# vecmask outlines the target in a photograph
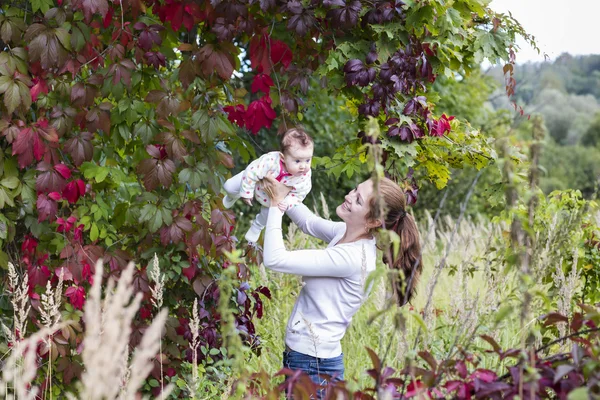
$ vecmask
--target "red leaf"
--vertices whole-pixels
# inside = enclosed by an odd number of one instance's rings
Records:
[[[272,67],[279,63],[281,63],[287,70],[292,60],[292,53],[288,46],[283,42],[278,40],[272,39],[265,34],[253,36],[250,42],[250,58],[252,68],[258,71],[262,68],[262,71],[266,74],[270,74]]]
[[[41,265],[42,259],[40,259],[35,264],[28,266],[27,272],[28,274],[29,287],[34,288],[38,286],[43,287],[45,286],[51,274],[47,266]]]
[[[196,56],[200,63],[201,72],[205,77],[209,77],[215,70],[222,79],[229,80],[234,70],[235,61],[235,57],[237,54],[237,48],[231,43],[222,43],[217,47],[211,44],[204,45],[197,53]]]
[[[276,113],[271,107],[272,102],[269,96],[265,95],[260,99],[252,102],[248,107],[245,117],[245,125],[255,136],[262,127],[270,128],[273,120],[276,118]]]
[[[30,165],[35,157],[36,161],[40,161],[46,149],[45,145],[33,128],[28,127],[22,129],[13,143],[12,150],[12,155],[18,155],[18,163],[20,168],[24,168]]]
[[[49,198],[44,194],[42,193],[38,195],[36,205],[38,212],[38,220],[43,221],[51,217],[53,217],[49,220],[53,220],[56,216],[57,210],[57,203]]]
[[[69,179],[71,175],[71,171],[66,165],[62,164],[58,164],[54,166],[54,168],[63,178],[68,179]]]
[[[460,360],[456,362],[455,369],[458,375],[462,378],[466,378],[467,374],[467,369],[465,363],[462,361]]]
[[[406,389],[406,397],[408,398],[416,396],[424,391],[425,386],[421,381],[417,380],[412,380],[408,385]]]
[[[251,89],[252,93],[256,92],[261,91],[266,94],[269,94],[271,86],[274,86],[274,83],[269,75],[262,73],[258,73],[260,74],[255,75],[252,82]]]
[[[48,195],[48,197],[55,201],[59,201],[61,198],[61,194],[57,192],[50,192]]]
[[[39,192],[60,192],[64,189],[66,185],[66,181],[62,174],[53,168],[49,164],[43,161],[38,164],[37,170],[41,172],[38,176],[36,180],[36,190]]]
[[[484,369],[477,369],[477,370],[473,372],[470,376],[471,380],[477,378],[484,382],[489,383],[494,381],[498,378],[497,377],[496,373],[490,370]]]
[[[107,0],[75,0],[73,5],[79,7],[84,12],[85,20],[89,22],[91,19],[93,14],[98,13],[104,18],[108,12],[109,8]]]
[[[286,69],[290,66],[292,59],[292,53],[290,49],[287,44],[279,40],[272,40],[271,47],[271,58],[274,64],[281,63]]]
[[[226,106],[223,108],[225,112],[227,112],[228,116],[228,120],[237,124],[238,126],[243,128],[245,125],[245,121],[246,111],[244,105],[238,104],[234,106]]]
[[[80,166],[83,162],[92,160],[93,154],[93,144],[91,141],[93,137],[92,133],[88,132],[81,132],[79,135],[70,139],[65,142],[64,147],[64,151],[70,154],[73,159],[75,166]]]
[[[65,296],[69,299],[69,301],[74,308],[79,310],[83,309],[83,306],[85,302],[86,293],[84,288],[81,286],[72,286],[67,288],[65,292]]]
[[[561,314],[556,312],[552,312],[554,313],[550,313],[543,317],[544,321],[544,326],[548,326],[555,325],[559,322],[563,322],[567,323],[568,322],[568,318]]]
[[[33,80],[32,80],[34,84],[30,89],[30,94],[32,98],[32,101],[36,101],[40,93],[43,93],[48,94],[49,90],[47,83],[43,78],[33,78]]]
[[[190,283],[196,274],[196,269],[197,269],[195,265],[191,264],[189,267],[185,268],[182,269],[182,272],[185,277],[187,277]]]
[[[190,232],[192,229],[192,224],[186,217],[178,216],[175,220],[170,226],[166,226],[161,228],[160,235],[161,239],[161,243],[165,246],[171,243],[177,243],[182,242],[185,236],[185,232]]]
[[[70,203],[73,204],[77,202],[79,198],[85,194],[86,188],[85,183],[82,179],[78,179],[68,183],[64,189],[62,193],[63,197]]]

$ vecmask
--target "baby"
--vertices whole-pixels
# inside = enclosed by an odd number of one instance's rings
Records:
[[[251,162],[246,169],[225,182],[224,188],[227,193],[223,200],[223,205],[227,208],[231,208],[237,199],[241,197],[246,204],[251,205],[254,197],[262,207],[260,212],[256,216],[244,238],[249,242],[256,243],[262,230],[266,225],[270,200],[257,182],[265,177],[271,171],[277,180],[292,188],[289,194],[278,206],[283,212],[301,203],[311,190],[311,160],[313,155],[314,143],[312,138],[300,128],[291,128],[282,135],[280,143],[280,151],[270,152]]]

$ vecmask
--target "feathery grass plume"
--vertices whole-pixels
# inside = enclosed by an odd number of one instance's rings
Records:
[[[323,214],[323,218],[328,219],[330,219],[330,212],[325,198],[322,191],[321,193],[320,191],[320,197],[322,208]]]
[[[39,392],[39,388],[31,384],[36,377],[38,365],[37,364],[38,358],[37,354],[38,346],[46,340],[48,336],[57,330],[69,325],[69,322],[64,323],[41,329],[27,338],[22,338],[13,344],[10,355],[2,367],[2,375],[0,381],[0,396],[5,396],[4,398],[8,400],[33,400],[37,398]],[[11,387],[8,383],[12,383]]]
[[[156,284],[150,287],[151,293],[151,301],[154,307],[161,310],[163,303],[164,277],[164,274],[160,274],[159,262],[157,256],[155,252],[153,260],[153,267],[150,273],[150,278]]]
[[[54,291],[49,280],[47,283],[45,293],[41,295],[41,306],[39,308],[42,324],[48,329],[57,324],[61,319],[60,307],[62,299],[63,275],[62,269],[61,271],[56,289]],[[52,340],[49,335],[46,339],[48,350],[49,358],[47,374],[46,378],[49,383],[45,391],[44,395],[47,399],[48,395],[52,399],[52,350]]]
[[[50,281],[47,282],[45,293],[41,295],[41,306],[39,310],[42,322],[45,327],[48,328],[58,323],[61,317],[60,308],[62,300],[63,276],[63,271],[61,271],[58,283],[55,290],[53,290]]]
[[[151,280],[155,283],[153,286],[150,286],[151,296],[151,301],[153,306],[158,310],[162,309],[163,301],[164,279],[164,274],[160,274],[159,261],[156,253],[155,252],[153,259],[153,267],[150,272],[150,276]],[[165,398],[164,397],[164,378],[163,373],[162,350],[162,342],[159,337],[159,354],[161,355],[161,359],[159,360],[160,368],[161,399]]]
[[[149,358],[156,353],[166,315],[166,311],[161,311],[143,337],[141,343],[137,348],[130,369],[128,366],[130,337],[132,332],[132,322],[136,315],[141,303],[141,293],[135,294],[133,284],[134,265],[132,262],[123,270],[117,284],[113,278],[109,279],[103,300],[101,294],[101,286],[103,270],[102,259],[96,263],[94,281],[85,306],[84,315],[86,329],[83,345],[82,359],[85,366],[77,398],[91,399],[134,399],[138,390],[152,367]],[[129,374],[129,382],[123,379]]]
[[[27,318],[32,305],[27,304],[29,303],[28,288],[28,275],[24,273],[20,285],[19,282],[19,276],[13,264],[9,262],[8,264],[10,285],[13,293],[11,298],[11,302],[13,309],[14,328],[9,339],[12,346],[19,340],[26,336]]]
[[[135,351],[131,362],[130,375],[127,384],[124,399],[134,399],[137,392],[143,384],[145,379],[149,375],[153,368],[153,359],[159,350],[160,346],[163,328],[168,315],[167,309],[162,309],[154,318],[152,323],[145,332],[140,344]],[[161,398],[168,396],[168,393],[162,393],[163,389],[161,391]],[[170,392],[172,389],[166,389]]]
[[[186,383],[187,388],[192,399],[196,399],[196,392],[199,385],[197,361],[197,351],[199,344],[199,329],[200,325],[198,309],[198,302],[195,298],[193,306],[193,310],[189,325],[192,335],[192,340],[190,344],[190,348],[192,351],[192,380],[191,384]]]

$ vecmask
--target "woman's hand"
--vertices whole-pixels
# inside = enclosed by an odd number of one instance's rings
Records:
[[[261,187],[264,191],[269,197],[271,201],[271,207],[276,206],[284,200],[284,199],[291,190],[291,188],[276,180],[276,179],[271,172],[261,181]]]

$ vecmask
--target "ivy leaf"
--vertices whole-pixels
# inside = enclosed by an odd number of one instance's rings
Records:
[[[62,195],[69,203],[73,204],[77,202],[79,198],[85,194],[86,190],[86,186],[84,180],[78,179],[68,183],[64,189]]]
[[[53,70],[56,68],[61,68],[66,62],[68,58],[68,50],[70,50],[70,39],[68,33],[63,28],[51,29],[42,24],[32,24],[28,29],[25,35],[25,41],[29,43],[28,48],[30,61],[34,62],[39,61],[43,69]]]
[[[43,193],[54,192],[62,192],[66,185],[66,181],[65,177],[67,168],[63,165],[59,165],[54,168],[46,162],[42,160],[36,169],[41,172],[36,179],[36,190]],[[70,170],[68,174],[70,177]],[[60,167],[59,169],[55,168]]]
[[[262,69],[263,73],[270,74],[272,67],[280,63],[286,68],[288,68],[292,60],[292,53],[287,44],[279,40],[273,39],[263,33],[262,35],[254,35],[250,41],[250,58],[252,68],[256,70]]]
[[[223,43],[216,47],[215,45],[209,44],[205,45],[197,52],[196,57],[200,60],[200,70],[205,77],[209,77],[215,70],[221,78],[225,80],[230,79],[236,65],[238,50],[232,43]]]
[[[248,107],[245,117],[245,125],[255,136],[262,127],[270,128],[273,120],[276,118],[276,114],[271,105],[272,101],[267,94],[260,99],[252,102]]]
[[[165,145],[165,148],[169,157],[174,158],[178,160],[182,160],[188,154],[187,149],[184,144],[182,140],[174,134],[170,132],[164,132],[159,135],[158,140]]]
[[[19,168],[24,168],[30,165],[34,158],[38,161],[41,159],[45,152],[46,146],[38,135],[39,131],[32,127],[28,127],[22,129],[13,144],[12,151],[12,155],[18,155]],[[58,137],[56,137],[57,141]]]
[[[51,221],[56,217],[57,209],[57,203],[42,193],[40,193],[37,198],[36,206],[38,213],[38,221],[43,221],[48,219],[52,216]]]
[[[90,21],[93,14],[97,13],[104,17],[108,12],[109,7],[107,0],[76,0],[74,5],[78,5],[82,10],[84,14],[86,21]]]
[[[41,11],[42,13],[46,13],[54,4],[54,0],[30,0],[33,12]]]
[[[275,86],[270,76],[266,74],[260,73],[255,75],[252,82],[251,89],[252,93],[257,93],[255,92],[261,91],[266,94],[269,94],[271,86]]]
[[[183,241],[186,232],[191,232],[193,227],[191,222],[186,218],[182,216],[178,216],[170,226],[162,227],[160,232],[161,242],[164,247],[171,243],[178,243]]]
[[[166,158],[167,154],[163,146],[156,146],[150,145],[146,147],[147,151],[153,158],[142,160],[138,166],[137,172],[144,175],[144,187],[149,191],[155,189],[159,184],[168,188],[172,182],[172,176],[176,169],[174,162],[170,159]]]
[[[93,134],[89,132],[81,132],[79,135],[70,139],[65,142],[64,147],[65,152],[66,152],[72,156],[74,164],[78,167],[86,161],[92,160],[94,147],[92,142]]]

